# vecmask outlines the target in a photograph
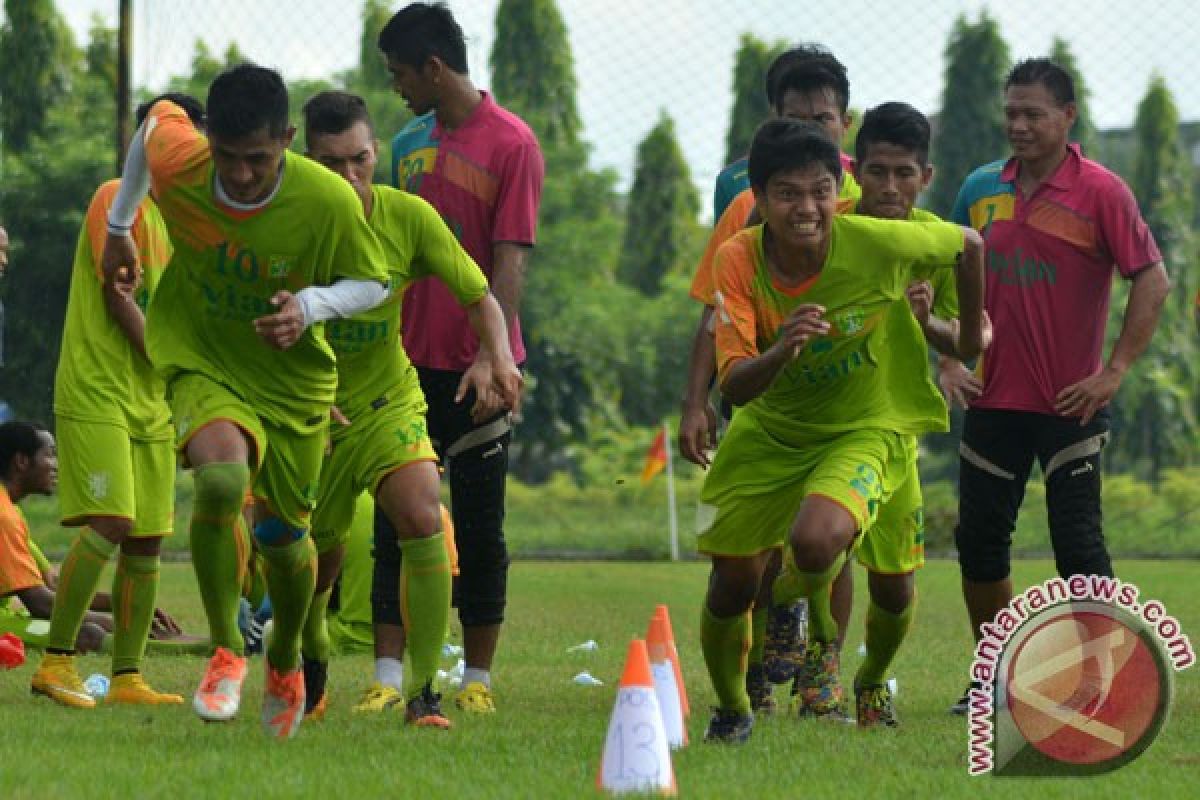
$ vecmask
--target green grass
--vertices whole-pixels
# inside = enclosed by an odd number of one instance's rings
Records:
[[[501,710],[495,718],[469,718],[450,709],[456,727],[450,732],[405,729],[399,715],[363,718],[348,711],[371,672],[369,657],[336,659],[331,668],[331,709],[325,722],[307,725],[286,745],[265,739],[257,718],[261,688],[260,661],[254,661],[241,718],[228,725],[204,725],[186,708],[73,712],[28,694],[32,664],[0,674],[0,722],[6,735],[0,762],[0,798],[86,797],[394,797],[551,798],[596,796],[593,787],[626,643],[643,632],[656,602],[670,604],[693,710],[688,730],[693,744],[673,756],[681,797],[944,797],[1194,797],[1200,780],[1200,669],[1179,674],[1171,721],[1148,753],[1119,772],[1091,780],[970,778],[966,775],[964,722],[944,712],[962,689],[971,650],[953,562],[928,565],[919,575],[920,603],[916,625],[896,665],[902,729],[867,733],[780,716],[763,721],[746,747],[729,748],[701,744],[707,709],[713,702],[698,644],[698,614],[707,568],[698,563],[516,563],[512,568],[510,610],[496,672]],[[1195,564],[1176,562],[1122,562],[1122,576],[1140,586],[1144,598],[1157,598],[1200,641],[1200,599],[1194,591]],[[193,631],[203,626],[189,566],[178,564],[165,568],[162,602]],[[159,658],[148,661],[146,672],[157,686],[190,695],[203,663],[197,658]],[[843,672],[856,667],[865,582],[858,573],[856,614]],[[1050,563],[1019,562],[1014,579],[1022,587],[1052,575]],[[584,668],[605,682],[604,687],[577,687],[570,678]],[[601,643],[596,653],[569,654],[566,648],[589,638]],[[107,669],[103,658],[82,658],[83,674]]]

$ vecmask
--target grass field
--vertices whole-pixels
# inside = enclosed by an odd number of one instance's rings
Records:
[[[456,727],[449,732],[405,729],[400,714],[363,718],[348,711],[371,669],[369,657],[336,659],[331,668],[331,708],[325,721],[307,725],[286,745],[265,739],[258,721],[262,663],[253,664],[241,717],[229,725],[204,725],[186,708],[73,712],[28,694],[32,664],[0,674],[0,719],[6,738],[0,758],[0,798],[93,797],[407,797],[548,798],[595,796],[594,781],[626,644],[643,631],[656,602],[670,604],[693,710],[689,728],[692,744],[674,756],[681,797],[979,797],[1196,797],[1200,779],[1200,669],[1178,674],[1175,703],[1166,729],[1148,752],[1123,770],[1094,779],[1007,779],[967,777],[964,721],[944,712],[963,687],[970,649],[953,562],[934,561],[919,575],[920,605],[915,629],[896,666],[900,730],[864,732],[781,716],[761,720],[749,744],[738,749],[705,745],[700,741],[713,698],[701,657],[696,629],[707,569],[702,564],[517,562],[512,569],[509,619],[496,671],[501,712],[493,718],[469,718],[450,709]],[[1143,598],[1157,598],[1200,641],[1200,599],[1194,590],[1194,562],[1123,562],[1121,575],[1141,587]],[[166,566],[161,602],[192,630],[202,629],[203,619],[188,564]],[[150,659],[145,670],[155,684],[190,696],[203,663],[194,657]],[[856,618],[843,668],[847,675],[856,666],[865,581],[859,579]],[[1049,562],[1019,562],[1014,579],[1023,587],[1053,574]],[[584,668],[606,683],[603,687],[578,687],[570,679]],[[589,638],[602,644],[596,653],[567,653],[567,648]],[[106,658],[86,657],[81,672],[106,671]]]

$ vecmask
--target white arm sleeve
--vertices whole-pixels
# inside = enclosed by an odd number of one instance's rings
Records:
[[[347,318],[374,308],[386,300],[389,294],[389,289],[378,281],[342,279],[329,286],[310,286],[299,291],[296,295],[303,311],[305,326],[335,318]]]
[[[115,234],[127,234],[134,223],[138,208],[150,189],[150,176],[145,157],[144,145],[145,129],[147,122],[143,123],[132,137],[126,158],[119,189],[114,199],[108,215],[107,226],[109,232]]]

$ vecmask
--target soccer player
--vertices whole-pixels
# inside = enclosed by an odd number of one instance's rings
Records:
[[[954,220],[981,230],[987,246],[987,310],[995,326],[995,338],[981,365],[983,389],[966,413],[960,451],[959,521],[955,533],[967,609],[975,641],[981,637],[980,627],[1010,602],[1012,595],[1009,558],[1012,534],[1035,456],[1044,475],[1050,536],[1059,575],[1112,575],[1112,565],[1102,536],[1100,453],[1109,436],[1109,405],[1128,369],[1150,343],[1170,283],[1159,251],[1130,191],[1118,176],[1083,155],[1067,138],[1077,115],[1073,82],[1066,70],[1041,57],[1017,63],[1006,78],[1004,100],[1006,130],[1013,156],[978,168],[964,181],[953,210]],[[1120,333],[1106,363],[1101,359],[1114,267],[1131,285]],[[966,714],[967,695],[950,710]]]
[[[143,705],[182,704],[182,696],[155,692],[142,678],[140,666],[154,617],[162,538],[172,533],[175,467],[168,407],[164,398],[164,387],[145,354],[143,310],[156,290],[172,253],[166,228],[155,204],[147,198],[139,205],[130,233],[136,245],[142,284],[135,296],[122,281],[107,279],[100,268],[108,214],[120,183],[115,180],[103,184],[92,197],[77,243],[55,387],[55,413],[62,458],[61,523],[82,529],[63,562],[44,657],[32,678],[32,690],[68,706],[89,708],[93,705],[73,664],[75,645],[107,561],[119,550],[111,595],[119,599],[114,608],[113,682],[107,701]],[[189,125],[203,126],[203,107],[187,95],[170,95],[186,112]],[[149,104],[138,108],[139,123],[147,116]]]
[[[714,300],[712,265],[717,249],[755,216],[753,193],[747,188],[735,197],[729,209],[720,217],[697,268],[690,295],[705,306],[693,340],[679,432],[679,447],[685,458],[705,467],[710,462],[707,453],[715,444],[716,416],[707,399],[716,368],[712,323]],[[848,110],[849,83],[845,67],[829,51],[817,45],[804,45],[785,52],[768,69],[766,88],[775,117],[814,122],[826,130],[832,140],[841,143],[852,120]],[[779,569],[778,557],[770,563],[753,619],[754,632],[747,675],[754,708],[769,711],[772,707],[771,684],[790,681],[803,659],[804,602],[785,607],[771,598],[772,577]],[[852,572],[848,567],[835,580],[831,601],[834,615],[844,636],[851,610],[853,590]],[[860,191],[849,169],[851,158],[842,154],[843,173],[839,190],[838,211],[850,211]]]
[[[0,634],[13,633],[28,645],[44,650],[47,645],[49,622],[56,599],[59,575],[32,538],[18,503],[31,494],[52,495],[57,487],[57,448],[53,435],[34,423],[11,421],[0,425]],[[114,608],[113,598],[106,593],[97,591],[79,629],[74,647],[79,652],[111,652]],[[159,652],[177,654],[201,652],[197,647],[208,642],[183,635],[177,623],[163,609],[155,608],[148,647]],[[10,596],[19,599],[24,607],[22,614],[7,608]],[[109,702],[126,702],[119,697]]]
[[[489,93],[477,89],[468,76],[465,40],[460,27],[444,4],[412,3],[395,14],[379,35],[378,45],[386,57],[394,86],[417,116],[392,141],[392,183],[428,201],[439,212],[484,273],[507,321],[511,350],[518,365],[525,359],[518,314],[522,276],[534,238],[544,167],[536,137],[520,118],[499,106]],[[475,361],[480,341],[468,324],[467,313],[441,282],[423,279],[406,292],[403,305],[403,344],[416,369],[429,406],[428,431],[448,475],[461,574],[454,584],[454,601],[463,628],[466,666],[462,690],[455,697],[456,706],[469,712],[490,713],[496,711],[490,676],[505,611],[509,559],[503,531],[505,485],[511,437],[511,415],[503,410],[484,418],[472,413],[470,398],[459,395],[464,375]],[[385,519],[377,514],[376,569],[385,572],[375,586],[391,586],[398,568],[396,549],[385,546],[396,537]]]
[[[337,406],[349,424],[334,427],[332,450],[323,467],[313,531],[319,555],[317,587],[304,634],[304,666],[313,709],[321,702],[331,646],[324,618],[333,581],[338,573],[358,494],[368,489],[397,535],[402,558],[398,582],[373,588],[373,594],[390,594],[390,606],[400,613],[413,671],[403,697],[409,724],[449,728],[432,687],[445,634],[451,595],[451,566],[443,534],[436,457],[425,426],[426,405],[417,375],[400,342],[400,303],[406,289],[417,279],[435,275],[463,306],[481,347],[456,388],[455,403],[474,395],[473,417],[481,420],[518,406],[522,380],[510,351],[504,316],[482,273],[432,206],[418,197],[390,187],[371,185],[378,154],[373,127],[364,101],[356,95],[331,90],[312,97],[304,107],[307,155],[345,178],[360,199],[369,224],[382,244],[394,289],[388,302],[367,313],[328,325],[326,334],[338,358]],[[397,541],[379,543],[379,548],[397,549]]]
[[[892,496],[879,507],[877,519],[857,550],[857,559],[867,568],[870,600],[866,615],[866,656],[854,679],[856,718],[861,727],[897,725],[892,695],[886,681],[887,671],[912,624],[916,601],[915,570],[924,563],[922,496],[916,460],[910,461]],[[866,112],[856,138],[854,171],[862,192],[854,213],[883,219],[935,221],[937,216],[914,207],[918,197],[934,176],[928,160],[930,126],[923,114],[905,103],[886,103]],[[909,303],[893,303],[887,313],[888,336],[899,342],[917,343],[921,333],[941,353],[958,358],[955,323],[958,313],[954,275],[948,270],[939,270],[929,280],[909,287]],[[948,430],[945,401],[929,379],[927,365],[918,362],[911,397],[927,420],[927,430]],[[805,675],[795,689],[811,688],[811,676]],[[908,448],[915,455],[917,451],[914,434]],[[984,347],[990,333],[984,320]]]
[[[294,735],[302,719],[306,692],[299,660],[300,637],[315,585],[315,551],[308,530],[336,385],[335,361],[319,322],[372,309],[386,298],[387,273],[382,251],[350,186],[327,170],[287,150],[296,130],[288,124],[287,89],[278,73],[249,63],[227,69],[212,82],[207,100],[208,138],[195,131],[175,103],[157,102],[133,139],[119,194],[110,214],[104,264],[107,275],[137,262],[128,233],[133,211],[151,182],[176,252],[147,313],[147,351],[165,381],[180,453],[194,472],[196,490],[190,534],[193,562],[215,649],[192,705],[203,720],[226,721],[237,715],[246,667],[237,619],[242,571],[247,560],[235,533],[248,485],[253,485],[257,520],[253,533],[263,557],[275,624],[266,648],[262,721],[268,733],[283,739]]]
[[[871,528],[880,505],[892,495],[913,458],[911,435],[929,429],[933,416],[914,384],[924,368],[924,341],[895,341],[886,323],[891,305],[904,302],[909,283],[953,267],[963,313],[956,353],[969,357],[979,352],[983,246],[977,233],[942,222],[918,223],[836,214],[841,161],[837,145],[819,127],[783,118],[766,123],[754,137],[748,167],[758,210],[764,222],[738,234],[719,249],[714,267],[718,369],[722,394],[740,406],[706,477],[701,499],[712,511],[711,521],[698,537],[698,549],[712,557],[712,570],[702,616],[701,645],[719,703],[705,734],[708,741],[741,742],[750,735],[754,720],[745,686],[746,653],[750,643],[750,615],[770,554],[786,540],[785,567],[775,585],[786,603],[806,595],[810,609],[809,645],[804,670],[815,660],[832,679],[804,699],[808,711],[825,714],[839,705],[837,629],[825,598],[858,534]]]

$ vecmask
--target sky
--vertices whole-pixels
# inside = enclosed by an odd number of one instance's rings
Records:
[[[725,155],[725,137],[732,100],[732,67],[740,36],[747,31],[767,41],[818,41],[828,46],[847,66],[851,81],[851,107],[862,109],[890,100],[904,100],[930,114],[940,107],[945,42],[958,14],[974,20],[984,8],[997,20],[1014,59],[1048,54],[1054,36],[1068,40],[1090,90],[1092,114],[1099,128],[1129,126],[1153,73],[1164,76],[1185,120],[1200,120],[1200,23],[1191,0],[1155,0],[1136,4],[1115,0],[741,0],[557,0],[570,36],[577,77],[579,106],[594,166],[616,168],[623,188],[631,184],[636,147],[665,111],[671,116],[695,181],[707,198]],[[234,40],[251,59],[279,68],[288,79],[328,77],[355,64],[358,50],[361,5],[353,0],[134,0],[134,81],[139,86],[159,89],[171,74],[186,73],[197,37],[219,54]],[[448,0],[468,38],[470,71],[477,84],[486,89],[496,0]],[[95,12],[115,27],[117,0],[55,0],[82,41]]]

